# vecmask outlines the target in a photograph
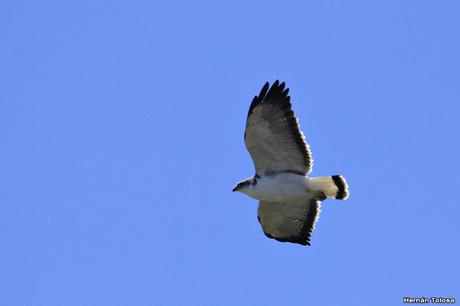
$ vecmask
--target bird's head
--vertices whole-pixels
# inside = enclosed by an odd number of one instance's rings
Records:
[[[257,182],[256,177],[252,177],[241,181],[236,184],[233,189],[233,192],[238,191],[243,193],[247,193],[253,186],[257,184]]]

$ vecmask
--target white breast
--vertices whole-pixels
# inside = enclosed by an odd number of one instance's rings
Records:
[[[243,192],[252,197],[259,200],[277,202],[302,198],[308,198],[307,181],[308,179],[304,176],[292,173],[281,173],[276,175],[264,176],[257,179],[257,184],[243,191]]]

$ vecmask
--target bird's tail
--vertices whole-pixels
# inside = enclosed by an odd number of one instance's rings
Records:
[[[327,176],[323,177],[311,178],[309,182],[309,187],[313,191],[318,193],[318,197],[323,199],[328,198],[332,198],[344,200],[348,198],[349,194],[348,185],[345,178],[339,175],[332,176]]]

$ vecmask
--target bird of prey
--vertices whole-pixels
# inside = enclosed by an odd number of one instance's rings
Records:
[[[233,191],[238,191],[259,200],[258,213],[258,219],[266,236],[282,242],[289,242],[304,245],[310,245],[311,234],[319,217],[321,201],[330,198],[343,200],[347,199],[349,194],[347,182],[341,175],[311,178],[307,176],[311,171],[313,162],[310,149],[301,130],[290,103],[289,89],[285,88],[285,82],[281,83],[277,80],[270,88],[268,81],[263,87],[259,95],[254,97],[248,112],[244,140],[255,166],[256,176],[240,181],[234,186]]]

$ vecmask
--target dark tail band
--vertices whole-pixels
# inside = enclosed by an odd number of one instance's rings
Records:
[[[338,189],[337,193],[335,197],[337,199],[344,199],[348,198],[349,194],[347,182],[346,181],[342,176],[338,175],[331,176],[334,183]]]

